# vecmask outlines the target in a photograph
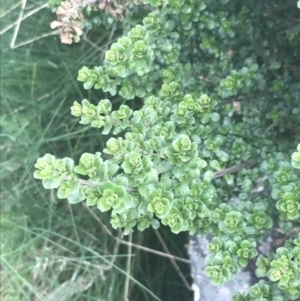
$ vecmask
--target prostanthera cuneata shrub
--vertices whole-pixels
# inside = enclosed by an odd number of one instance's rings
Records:
[[[234,295],[234,301],[277,301],[300,300],[300,143],[300,114],[300,13],[296,1],[180,0],[146,0],[130,2],[118,1],[126,8],[124,33],[106,52],[104,63],[96,67],[84,67],[79,71],[78,80],[82,82],[85,89],[101,89],[112,96],[119,95],[125,100],[138,99],[143,100],[143,107],[135,111],[125,104],[113,111],[111,100],[102,98],[96,105],[85,99],[72,105],[71,112],[83,124],[98,128],[104,134],[118,135],[107,140],[103,153],[83,153],[77,165],[70,158],[58,159],[49,154],[37,160],[34,177],[42,180],[46,189],[58,188],[57,198],[67,198],[70,203],[86,202],[87,206],[97,206],[100,211],[110,213],[112,228],[123,228],[126,235],[135,228],[142,231],[150,227],[169,226],[174,233],[185,231],[202,235],[211,233],[214,237],[208,247],[210,253],[206,260],[206,272],[213,284],[222,285],[233,277],[252,260],[256,260],[256,275],[262,278],[248,293]],[[266,235],[270,235],[275,231],[282,233],[285,243],[268,254],[259,254],[258,247]],[[140,9],[144,16],[137,26],[136,13]],[[130,28],[131,10],[135,10],[134,26]],[[98,1],[89,1],[94,5]]]

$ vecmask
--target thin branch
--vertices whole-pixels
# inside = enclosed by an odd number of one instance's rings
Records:
[[[27,0],[23,0],[22,6],[21,9],[18,20],[17,19],[17,23],[14,31],[13,36],[11,40],[10,47],[13,48],[14,48],[15,43],[18,33],[20,25],[22,21],[23,14],[25,9]]]
[[[214,178],[216,178],[224,176],[228,174],[235,173],[245,168],[248,168],[253,166],[257,164],[257,162],[253,160],[251,160],[231,167],[214,173]],[[204,176],[200,177],[203,178],[203,177]]]
[[[272,129],[283,119],[288,115],[292,108],[293,107],[289,107],[283,115],[282,115],[272,124],[264,131],[264,134],[268,133],[271,129]]]
[[[113,235],[111,231],[107,228],[98,216],[86,205],[87,204],[83,202],[82,204],[92,216],[101,226],[106,233],[107,234],[112,237],[116,239]]]
[[[120,244],[127,245],[131,244],[130,245],[135,248],[138,249],[160,256],[168,258],[172,258],[175,260],[180,261],[185,263],[190,264],[190,261],[186,259],[182,258],[169,254],[168,254],[152,249],[139,245],[122,240],[119,238],[114,236],[111,231],[107,228],[95,213],[83,202],[83,205],[92,216],[101,226],[106,233],[107,234],[116,240],[120,242]]]
[[[13,46],[12,49],[14,49],[31,43],[46,37],[54,35],[58,35],[60,31],[58,30],[54,30],[56,31],[53,31],[46,33],[43,34],[28,40],[22,42],[18,44]]]
[[[81,179],[79,179],[80,184],[85,186],[92,187],[99,187],[100,183],[101,182],[92,182],[87,180]],[[129,192],[136,192],[138,191],[136,187],[134,187],[128,186],[127,188],[126,186],[126,191]],[[68,177],[65,179],[68,180]]]
[[[16,8],[24,2],[22,1],[20,1],[20,2],[14,5],[9,9],[1,14],[0,17],[1,18],[5,16]]]
[[[108,38],[108,42],[103,46],[102,53],[100,56],[101,60],[103,60],[105,56],[106,52],[112,41],[113,36],[115,31],[115,29],[112,29],[112,30],[109,35]]]
[[[19,21],[24,21],[26,19],[30,16],[34,14],[40,10],[48,6],[48,3],[44,3],[26,14],[24,14],[24,16],[20,19],[22,20],[19,20],[19,19],[12,23],[7,26],[0,31],[0,35],[1,35],[13,27],[17,24],[18,24]]]
[[[255,98],[255,95],[250,95],[252,96],[237,98],[233,98],[225,99],[217,104],[216,107],[224,105],[230,103],[237,102],[241,102],[245,101],[252,100]]]
[[[129,301],[129,279],[131,267],[131,261],[132,247],[131,242],[132,244],[132,232],[129,233],[128,243],[129,241],[128,250],[128,254],[126,266],[126,277],[125,282],[124,297],[124,301]]]
[[[73,258],[66,257],[64,256],[59,256],[53,255],[50,257],[55,258],[57,258],[59,262],[60,261],[64,261],[75,262],[86,265],[86,266],[90,266],[94,267],[99,270],[101,271],[104,270],[109,270],[111,268],[108,264],[108,266],[102,265],[94,264],[89,261]]]
[[[264,92],[255,93],[250,95],[244,96],[240,96],[228,98],[223,100],[216,105],[216,107],[218,107],[229,103],[238,102],[252,101],[257,99],[258,97],[267,96],[267,92],[263,91]]]
[[[171,263],[177,272],[182,281],[186,287],[187,289],[191,291],[192,289],[190,285],[182,273],[179,267],[175,261],[171,256],[170,259]],[[163,248],[166,253],[170,254],[170,252],[164,241],[161,236],[158,230],[154,229],[154,231]]]
[[[100,183],[101,182],[97,182],[95,183],[87,180],[81,179],[79,179],[80,184],[85,186],[92,187],[99,187]]]
[[[120,245],[120,241],[121,241],[123,237],[123,233],[119,228],[118,230],[118,239],[116,239],[116,240],[113,252],[113,257],[111,261],[110,262],[110,267],[112,267],[115,261],[116,260]],[[112,281],[108,289],[107,300],[111,300],[111,295],[113,291],[114,281]],[[114,276],[115,278],[115,275]]]
[[[113,256],[111,261],[110,262],[110,267],[112,267],[117,257],[117,256],[119,249],[121,240],[122,242],[123,237],[123,233],[119,228],[118,230],[117,239],[115,239],[115,243],[113,251]]]
[[[102,48],[100,47],[95,43],[90,40],[84,32],[83,34],[83,39],[93,47],[99,51],[102,51]],[[99,44],[99,41],[98,42]]]
[[[161,252],[156,250],[141,246],[142,245],[136,245],[138,244],[131,243],[131,246],[138,249],[151,253],[152,253],[159,256],[165,257],[171,259],[171,258],[177,261],[180,261],[185,263],[190,264],[190,261],[186,259],[182,258],[169,254]],[[130,244],[128,243],[130,242],[122,241],[119,243],[126,245]]]

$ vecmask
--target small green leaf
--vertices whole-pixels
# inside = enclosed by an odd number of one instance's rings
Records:
[[[159,221],[155,220],[157,219],[152,219],[150,223],[152,227],[152,228],[157,229],[161,226],[160,225]]]
[[[233,175],[228,174],[227,173],[224,177],[226,181],[226,182],[228,185],[232,185],[234,183],[234,179]]]
[[[87,90],[92,88],[94,84],[94,82],[88,81],[86,81],[86,83],[85,81],[83,85],[84,89],[86,89]]]
[[[105,199],[103,198],[101,198],[97,205],[98,209],[102,212],[105,212],[111,209],[111,206],[107,204]]]
[[[152,169],[148,172],[147,172],[143,181],[144,184],[152,183],[154,182],[158,182],[158,174],[156,170],[154,169]]]
[[[78,203],[82,201],[87,197],[85,195],[81,190],[80,193],[71,194],[68,196],[68,200],[70,204],[74,204]]]
[[[210,166],[214,169],[218,171],[222,170],[221,169],[221,167],[218,161],[217,160],[214,160],[210,161]]]
[[[138,188],[139,193],[145,198],[147,198],[149,193],[149,189],[148,189],[147,185],[139,185]]]
[[[211,171],[209,170],[205,172],[203,176],[203,179],[208,182],[211,182],[212,179],[214,179],[214,173]]]

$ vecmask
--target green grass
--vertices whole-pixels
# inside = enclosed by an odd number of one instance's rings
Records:
[[[82,153],[101,151],[107,138],[102,136],[99,131],[78,124],[77,120],[70,115],[70,107],[74,100],[81,101],[84,97],[95,102],[105,96],[99,91],[85,91],[76,79],[78,70],[85,65],[92,66],[101,64],[101,54],[98,49],[83,41],[76,45],[62,45],[57,36],[39,37],[50,32],[49,24],[56,17],[49,10],[44,8],[22,21],[17,34],[14,49],[10,48],[15,26],[1,34],[1,150],[1,280],[0,299],[4,301],[41,300],[53,301],[76,300],[80,301],[105,300],[112,301],[125,300],[124,296],[127,289],[128,300],[189,300],[190,294],[168,258],[152,254],[136,248],[129,249],[127,245],[118,243],[117,237],[121,238],[122,234],[111,230],[109,224],[109,216],[96,210],[89,210],[81,204],[71,206],[65,201],[58,200],[54,191],[45,191],[40,181],[33,179],[34,164],[38,158],[48,152],[62,158],[67,156],[77,160]],[[168,229],[162,228],[160,232],[165,242],[173,255],[187,258],[187,253],[184,244],[188,241],[186,235],[171,235]],[[5,0],[1,4],[1,30],[16,21],[20,15],[21,5],[11,10],[18,2]],[[142,233],[135,231],[132,236],[132,243],[164,252],[152,229]],[[91,35],[91,40],[100,47],[109,42],[109,34],[97,27]],[[45,2],[36,0],[27,0],[24,15],[28,14]],[[189,264],[178,262],[179,267],[186,278],[189,279]],[[108,235],[103,224],[112,231],[112,235]],[[133,107],[139,104],[130,103]],[[128,237],[122,239],[128,241]]]

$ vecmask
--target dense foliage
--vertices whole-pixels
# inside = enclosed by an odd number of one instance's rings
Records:
[[[97,105],[86,99],[73,104],[71,112],[82,124],[101,129],[103,135],[111,135],[101,153],[83,153],[77,166],[71,158],[58,159],[49,154],[37,160],[35,176],[48,189],[58,188],[57,198],[67,198],[71,204],[86,200],[87,206],[97,206],[101,212],[110,211],[112,228],[123,228],[127,234],[135,228],[142,231],[149,227],[169,226],[174,234],[185,230],[190,233],[213,234],[214,238],[209,246],[210,255],[206,258],[206,272],[213,284],[220,285],[231,279],[252,259],[256,259],[258,277],[263,277],[246,295],[239,294],[234,297],[235,301],[261,300],[283,301],[300,299],[300,175],[300,147],[296,141],[300,142],[300,73],[299,68],[300,26],[299,11],[294,1],[259,2],[255,1],[215,0],[211,1],[195,0],[146,0],[131,2],[109,2],[114,11],[121,6],[124,19],[123,35],[107,49],[103,66],[84,66],[79,72],[78,78],[86,89],[102,89],[111,99],[101,99]],[[259,246],[267,235],[271,235],[275,231],[283,234],[284,244],[266,254],[259,254]],[[87,20],[92,12],[106,7],[100,1],[84,1],[76,7],[84,10]],[[143,100],[143,106],[134,112],[125,102],[130,99]],[[63,5],[66,13],[74,1],[56,1],[54,5]],[[125,101],[117,108],[113,101],[118,95]],[[118,21],[102,22],[106,31]],[[64,23],[62,28],[66,31],[68,23]]]

